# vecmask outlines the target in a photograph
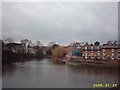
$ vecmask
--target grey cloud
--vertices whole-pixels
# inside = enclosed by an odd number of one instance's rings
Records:
[[[2,39],[2,3],[0,1],[0,39]]]
[[[83,41],[94,42],[98,40],[104,44],[107,40],[111,40],[118,39],[118,25],[117,21],[118,19],[118,12],[117,14],[118,9],[117,2],[111,3],[84,3],[69,2],[65,3],[55,3],[51,2],[41,3],[24,3],[26,2],[20,3],[14,3],[10,2],[12,3],[3,3],[2,7],[3,9],[2,8],[3,17],[2,15],[3,23],[2,21],[3,27],[3,38],[7,37],[11,37],[18,41],[24,38],[27,38],[33,40],[38,40],[46,44],[51,41],[55,41],[61,44],[65,45],[75,41]]]

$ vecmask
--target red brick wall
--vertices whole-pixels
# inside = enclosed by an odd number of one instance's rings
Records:
[[[111,48],[109,49],[105,49],[105,52],[106,60],[108,60],[108,54],[110,56],[110,60],[111,60],[112,54],[112,49]],[[114,60],[117,60],[118,58],[118,49],[114,49]],[[101,51],[101,59],[103,59],[103,48]]]
[[[92,52],[91,50],[85,50],[85,47],[89,47],[90,49],[91,46],[87,44],[85,45],[84,46],[80,48],[81,53],[82,51],[82,57],[84,54],[84,60],[85,58],[85,52],[87,51],[87,59],[92,59],[91,58]],[[105,59],[108,60],[108,54],[109,56],[109,60],[113,59],[112,58],[112,48],[105,48]],[[118,60],[118,49],[114,49],[114,59],[112,60]],[[100,52],[100,58],[102,61],[103,57],[103,48],[99,50]],[[96,50],[93,51],[93,56],[97,55],[96,56],[96,59],[98,59],[98,50],[94,51]],[[72,47],[68,47],[67,50],[68,54],[73,48]],[[110,46],[109,45],[109,47],[110,47]],[[90,55],[90,58],[89,57]]]

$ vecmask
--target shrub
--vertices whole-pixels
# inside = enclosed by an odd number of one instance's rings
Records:
[[[52,50],[52,60],[54,61],[58,61],[59,59],[63,59],[67,52],[66,51],[64,47],[59,46],[59,47],[56,48]]]

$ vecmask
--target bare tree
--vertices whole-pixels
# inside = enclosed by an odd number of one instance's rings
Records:
[[[54,41],[49,43],[48,42],[48,46],[50,46],[50,47],[56,44],[55,43]]]
[[[25,45],[25,50],[27,51],[25,51],[27,54],[28,50],[28,41],[30,40],[26,39],[22,39],[24,40],[21,40],[21,44]]]
[[[13,39],[9,37],[9,38],[4,39],[4,43],[14,43],[14,40]]]
[[[41,46],[39,47],[43,46],[41,42],[39,41],[37,41],[36,44],[36,46]]]
[[[33,44],[31,40],[28,40],[28,46],[32,46]]]
[[[27,44],[29,40],[28,39],[24,39],[20,41],[22,42],[20,43],[27,45]]]

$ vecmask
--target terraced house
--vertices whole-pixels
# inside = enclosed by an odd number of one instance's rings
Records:
[[[99,42],[95,42],[93,46],[93,44],[89,44],[87,41],[84,45],[79,45],[80,47],[76,50],[80,50],[78,51],[81,52],[79,56],[77,56],[81,58],[79,59],[90,60],[120,60],[120,48],[118,44],[118,41],[109,41],[105,44],[101,45],[100,44]],[[68,51],[72,50],[70,51],[74,51],[77,49],[74,49],[74,47],[76,44],[76,43],[69,47],[70,50]],[[75,55],[71,54],[71,57]]]
[[[120,58],[120,49],[118,43],[118,41],[109,41],[105,44],[101,45],[97,45],[93,44],[95,45],[90,45],[87,43],[81,48],[82,54],[83,59],[87,59],[100,60],[119,60]]]
[[[96,59],[100,59],[100,47],[98,43],[98,45],[94,44],[95,45],[91,44],[89,45],[86,41],[86,44],[81,48],[82,54],[82,58],[87,60],[87,59],[91,60],[90,59],[94,60],[92,59],[98,60]]]
[[[101,48],[101,59],[108,60],[120,60],[120,48],[117,41],[108,41],[107,43],[102,45]]]

